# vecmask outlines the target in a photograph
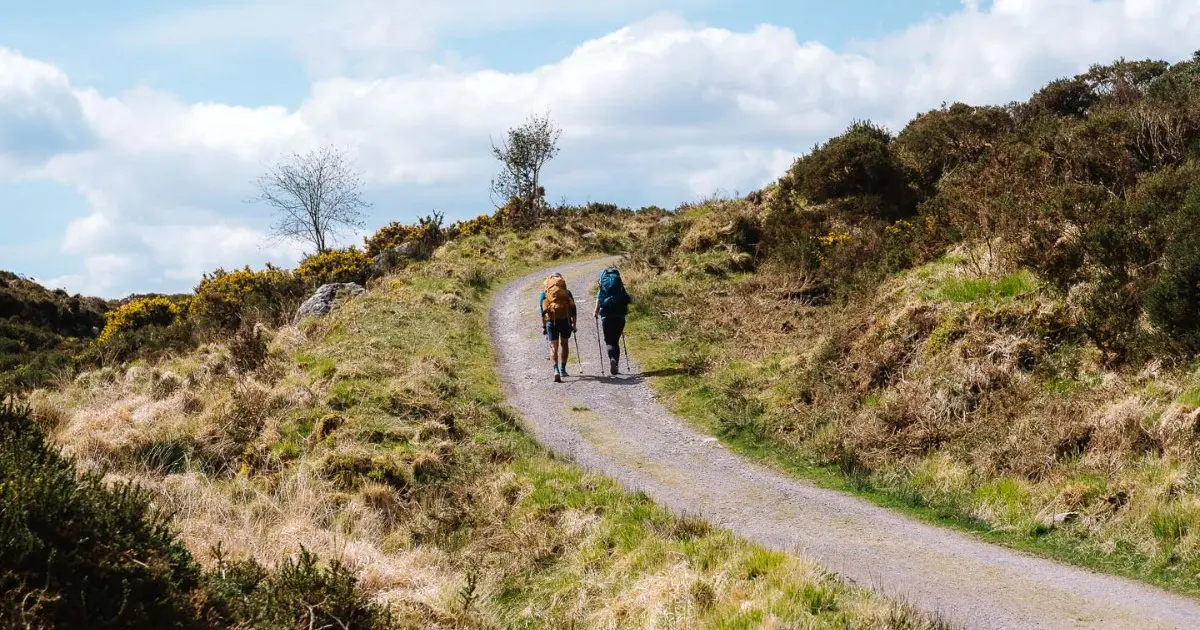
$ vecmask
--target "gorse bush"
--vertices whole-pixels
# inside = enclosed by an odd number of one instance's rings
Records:
[[[420,218],[416,224],[403,224],[392,222],[380,229],[373,235],[365,239],[366,253],[370,259],[405,245],[409,245],[412,249],[411,254],[419,258],[425,258],[437,247],[457,236],[460,232],[457,226],[443,227],[444,216],[439,212],[435,212]]]
[[[101,344],[107,344],[120,335],[138,330],[148,326],[168,326],[174,323],[182,314],[180,307],[166,297],[136,299],[107,314],[105,326],[97,341]]]
[[[393,221],[377,230],[374,234],[364,239],[366,255],[372,258],[398,246],[416,239],[419,231],[416,226],[408,225]]]
[[[168,516],[152,508],[150,494],[132,485],[109,486],[100,472],[82,472],[48,443],[27,409],[5,401],[0,406],[0,513],[0,628],[234,628],[285,629],[317,627],[382,628],[391,620],[386,610],[369,601],[353,574],[336,560],[322,567],[315,555],[302,548],[297,559],[285,559],[271,571],[252,560],[229,561],[219,554],[216,568],[204,573],[170,528]]]
[[[478,235],[487,235],[492,233],[500,227],[500,223],[494,216],[485,214],[472,219],[455,223],[448,229],[452,237],[459,236],[468,237]]]
[[[200,582],[200,572],[183,546],[174,539],[164,515],[151,510],[148,494],[128,485],[110,489],[98,473],[81,473],[54,448],[46,444],[41,430],[30,419],[26,409],[0,403],[0,518],[0,622],[7,627],[156,628],[190,627],[199,617],[192,597]]]
[[[353,247],[348,249],[328,251],[305,259],[295,272],[295,277],[310,288],[316,288],[324,284],[339,283],[349,283],[364,284],[372,272],[372,258],[363,252]]]
[[[1153,322],[1169,333],[1172,341],[1191,353],[1200,352],[1200,185],[1192,191],[1189,199],[1181,210],[1173,215],[1167,226],[1171,235],[1164,249],[1163,269],[1146,293],[1147,310]]]
[[[206,275],[194,291],[189,313],[196,325],[201,329],[230,333],[245,325],[252,326],[255,322],[272,325],[284,322],[292,315],[305,296],[304,282],[291,272],[268,265],[266,269],[255,271],[248,268],[231,272],[220,269]]]
[[[216,596],[210,619],[228,627],[247,627],[262,630],[300,630],[308,628],[352,628],[366,630],[391,627],[391,617],[385,609],[371,602],[360,589],[355,575],[339,562],[334,561],[322,569],[315,554],[303,548],[297,558],[284,560],[272,573],[252,559],[228,561],[218,553],[217,565],[206,577],[206,587]]]
[[[895,140],[894,147],[897,158],[914,184],[926,197],[935,194],[937,184],[944,174],[980,158],[996,140],[1012,129],[1014,122],[1009,112],[1000,107],[976,107],[958,103],[922,114],[905,127]]]
[[[892,148],[892,136],[888,131],[869,122],[856,122],[843,134],[816,148],[806,156],[799,159],[780,183],[787,188],[793,188],[809,202],[817,204],[836,202],[853,218],[869,218],[892,219],[911,214],[916,200],[909,186],[903,167]]]

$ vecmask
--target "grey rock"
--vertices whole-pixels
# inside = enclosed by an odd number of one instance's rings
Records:
[[[419,251],[419,247],[417,243],[413,242],[406,242],[384,251],[373,258],[373,270],[376,275],[381,275],[392,271],[405,261],[417,258]]]
[[[321,286],[313,295],[301,305],[296,314],[294,324],[298,323],[307,317],[324,317],[330,313],[338,299],[343,297],[347,299],[355,297],[366,291],[363,287],[354,283],[335,283]]]
[[[1064,524],[1073,522],[1079,518],[1080,514],[1077,512],[1063,512],[1065,513],[1060,513],[1053,516],[1049,519],[1049,523],[1054,524]]]
[[[597,238],[597,234],[594,232],[589,231],[589,232],[583,234],[581,238],[589,240]]]

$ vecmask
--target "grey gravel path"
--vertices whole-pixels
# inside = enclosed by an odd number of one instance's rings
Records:
[[[715,440],[671,415],[655,398],[634,364],[632,375],[601,377],[596,335],[590,316],[594,297],[586,294],[608,259],[560,266],[579,302],[582,317],[578,341],[584,362],[582,372],[574,356],[576,344],[572,341],[571,375],[563,384],[554,384],[544,338],[538,332],[536,302],[542,279],[550,270],[526,277],[502,288],[491,306],[490,325],[506,394],[538,441],[590,469],[614,478],[630,489],[641,490],[675,512],[697,515],[768,547],[805,556],[855,582],[867,585],[886,595],[903,597],[924,610],[935,611],[970,628],[1200,628],[1200,603],[1124,579],[1097,574],[981,542],[968,535],[931,526],[848,495],[818,488],[727,451]]]

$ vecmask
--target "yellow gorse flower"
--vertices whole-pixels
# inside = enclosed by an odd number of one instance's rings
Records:
[[[296,276],[303,282],[314,285],[351,282],[360,283],[365,282],[371,271],[373,259],[365,253],[355,248],[343,250],[332,250],[306,259],[296,271]]]
[[[119,335],[126,332],[135,330],[151,325],[169,325],[184,314],[182,309],[169,299],[161,297],[136,299],[105,315],[105,326],[98,339],[98,343],[106,344]]]
[[[833,232],[825,236],[820,237],[819,240],[822,245],[826,247],[845,242],[850,240],[850,234]]]

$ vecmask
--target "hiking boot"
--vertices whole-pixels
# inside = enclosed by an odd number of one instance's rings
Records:
[[[554,383],[562,383],[562,376],[560,371],[557,366],[554,370]]]
[[[559,374],[563,377],[568,377],[567,369],[566,365],[564,365],[559,368]]]
[[[618,374],[618,360],[610,360],[610,372],[613,376]]]

